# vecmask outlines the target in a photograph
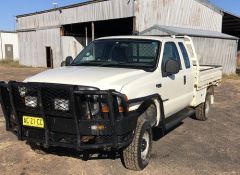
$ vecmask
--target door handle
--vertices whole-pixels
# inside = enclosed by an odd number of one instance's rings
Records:
[[[156,84],[156,86],[157,88],[161,88],[162,86],[162,84]]]
[[[186,85],[187,80],[186,79],[186,75],[184,75],[184,85]]]

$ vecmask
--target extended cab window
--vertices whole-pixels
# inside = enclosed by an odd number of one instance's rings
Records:
[[[189,69],[191,67],[190,62],[189,56],[185,47],[183,43],[181,42],[178,43],[182,53],[184,60],[186,68],[187,69]]]
[[[137,62],[154,63],[155,61],[155,60],[157,49],[155,44],[143,43],[132,43],[128,49],[126,51],[127,56],[129,59],[133,59],[130,61]]]
[[[173,42],[166,42],[164,48],[162,63],[162,72],[164,76],[165,74],[165,65],[168,60],[172,59],[177,61],[181,66],[181,61],[178,50],[175,43]]]

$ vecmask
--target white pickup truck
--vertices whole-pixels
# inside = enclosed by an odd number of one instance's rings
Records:
[[[123,36],[119,37],[109,37],[97,39],[88,45],[74,60],[70,57],[63,63],[64,67],[48,70],[32,77],[27,78],[24,82],[17,82],[13,81],[0,83],[0,99],[6,122],[6,130],[15,132],[20,140],[27,140],[30,145],[35,148],[64,147],[85,151],[91,149],[120,151],[126,168],[134,170],[142,170],[147,166],[150,160],[150,153],[152,145],[152,128],[159,127],[163,134],[187,117],[194,116],[199,120],[203,121],[207,120],[210,106],[214,101],[214,86],[220,85],[222,77],[222,66],[200,66],[197,57],[191,38],[186,36],[157,37],[149,36]]]

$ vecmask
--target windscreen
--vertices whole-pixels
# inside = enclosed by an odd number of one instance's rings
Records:
[[[74,66],[92,66],[113,67],[117,67],[142,69],[151,68],[149,69],[156,67],[156,65],[159,53],[160,42],[151,40],[136,40],[130,39],[122,40],[124,39],[118,40],[112,40],[107,39],[103,40],[97,40],[93,42],[82,51],[75,59],[71,65]]]

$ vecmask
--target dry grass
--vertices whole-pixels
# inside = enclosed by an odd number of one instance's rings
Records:
[[[22,68],[26,68],[29,66],[23,66],[19,64],[19,61],[5,60],[1,60],[0,62],[0,66],[5,67],[11,67]]]
[[[234,74],[223,74],[223,79],[227,79],[236,80],[240,80],[240,75]]]

